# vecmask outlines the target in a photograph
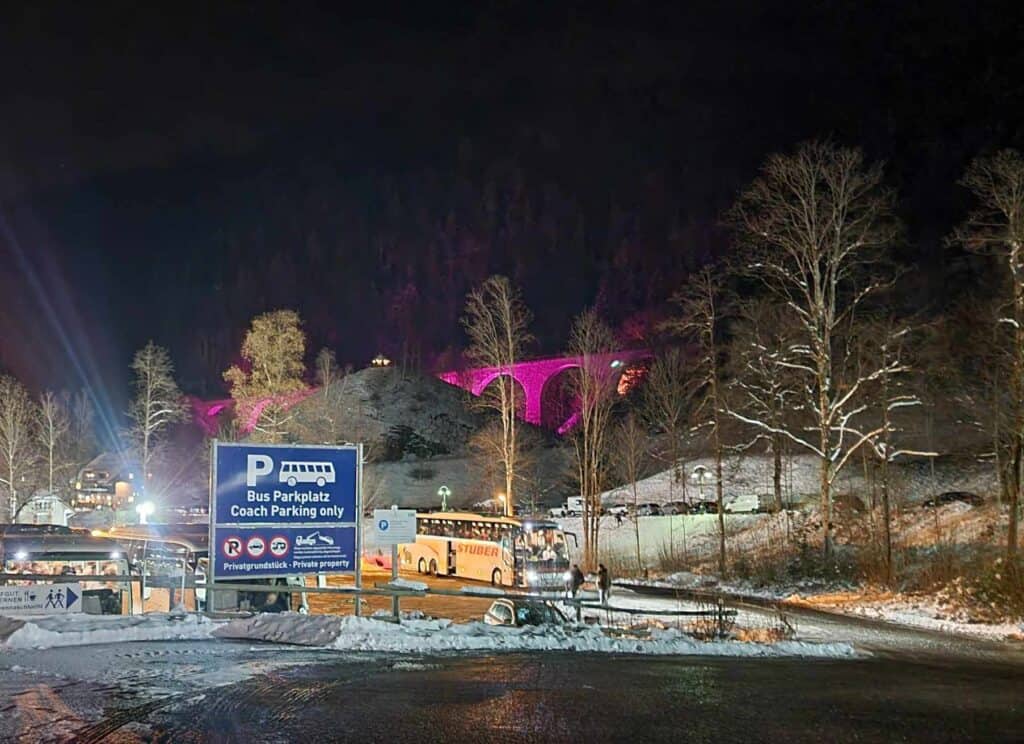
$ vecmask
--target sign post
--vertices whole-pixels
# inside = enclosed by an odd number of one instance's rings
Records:
[[[359,586],[361,542],[358,526],[361,503],[361,445],[326,446],[220,443],[214,440],[212,457],[210,543],[210,584],[227,579],[282,578],[330,573],[353,573]]]
[[[374,509],[375,542],[379,545],[391,544],[391,577],[393,582],[399,578],[399,555],[398,546],[403,543],[415,542],[416,534],[416,511],[407,509],[401,510],[396,505],[389,509]],[[399,597],[395,594],[392,598],[392,613],[396,620],[400,618]]]

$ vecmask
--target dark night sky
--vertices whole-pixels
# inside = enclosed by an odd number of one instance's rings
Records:
[[[813,136],[830,136],[888,161],[889,181],[900,190],[909,237],[902,257],[920,267],[914,301],[937,310],[965,284],[963,262],[940,244],[966,205],[954,182],[971,156],[986,148],[1024,145],[1024,3],[903,2],[899,3],[624,3],[613,13],[584,3],[539,11],[520,3],[418,4],[372,17],[345,15],[332,5],[168,4],[158,13],[135,2],[8,10],[0,42],[0,363],[33,387],[78,387],[86,381],[122,401],[131,352],[150,337],[171,348],[187,389],[212,397],[224,391],[217,372],[229,364],[249,316],[279,306],[296,307],[307,321],[312,351],[329,343],[343,360],[361,364],[379,349],[397,355],[405,337],[427,363],[462,342],[456,320],[466,288],[493,271],[509,272],[523,285],[537,318],[538,351],[557,351],[574,312],[597,301],[614,323],[627,325],[661,303],[691,270],[727,249],[717,218],[767,154]]]

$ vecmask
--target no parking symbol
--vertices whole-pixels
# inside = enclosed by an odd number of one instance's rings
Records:
[[[225,539],[222,544],[223,555],[227,558],[233,560],[237,559],[242,555],[243,545],[241,538],[236,536],[232,536]]]

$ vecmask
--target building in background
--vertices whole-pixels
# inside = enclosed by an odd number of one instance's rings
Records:
[[[80,470],[74,484],[74,495],[72,501],[72,507],[77,510],[86,510],[102,508],[115,510],[132,508],[135,500],[135,484],[137,468],[133,468],[130,462],[120,453],[103,453],[95,458]]]

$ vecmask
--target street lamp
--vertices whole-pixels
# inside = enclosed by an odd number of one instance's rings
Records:
[[[139,515],[140,524],[147,524],[147,517],[151,516],[155,510],[154,504],[150,501],[140,503],[136,506],[136,510]]]
[[[437,494],[441,500],[441,511],[447,511],[447,499],[451,494],[451,490],[445,485],[443,485],[438,489]]]

